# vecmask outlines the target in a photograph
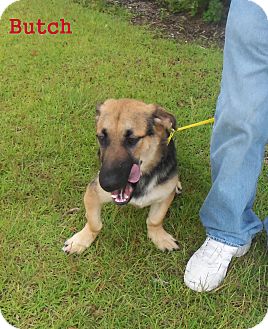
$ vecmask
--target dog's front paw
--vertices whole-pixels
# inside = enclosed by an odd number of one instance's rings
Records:
[[[162,228],[158,228],[148,229],[148,236],[157,247],[158,248],[163,251],[174,251],[179,249],[178,241],[169,234],[161,227]]]
[[[95,239],[97,235],[87,231],[87,232],[83,229],[65,242],[63,247],[62,250],[67,254],[71,254],[75,253],[80,254],[87,248],[90,246]]]

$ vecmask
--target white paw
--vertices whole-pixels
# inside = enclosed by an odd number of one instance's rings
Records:
[[[81,254],[84,250],[90,246],[95,239],[97,235],[94,234],[90,232],[86,232],[82,230],[69,239],[64,243],[64,247],[62,249],[65,253],[69,254],[78,253],[76,254]]]
[[[163,251],[171,251],[178,250],[179,248],[178,241],[169,234],[162,228],[160,229],[148,230],[148,236],[157,247],[158,248]]]

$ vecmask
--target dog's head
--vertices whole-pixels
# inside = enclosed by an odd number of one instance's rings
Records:
[[[149,172],[160,160],[163,153],[167,147],[166,143],[169,129],[175,128],[176,122],[173,116],[157,105],[151,104],[146,104],[140,101],[128,99],[120,99],[118,100],[110,99],[97,107],[96,123],[97,137],[99,142],[100,150],[101,169],[99,175],[99,181],[102,188],[107,192],[111,192],[114,202],[121,205],[129,202],[136,185],[139,181],[142,175]]]

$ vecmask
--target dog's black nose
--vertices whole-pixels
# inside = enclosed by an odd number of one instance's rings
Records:
[[[111,192],[124,188],[127,184],[131,169],[132,165],[132,162],[128,161],[127,162],[123,162],[115,164],[108,164],[110,165],[103,164],[100,171],[99,176],[99,181],[100,185],[105,191],[110,192]]]

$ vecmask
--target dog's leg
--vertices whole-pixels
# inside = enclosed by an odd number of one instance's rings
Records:
[[[102,227],[101,216],[100,218],[101,210],[101,206],[103,203],[111,201],[111,195],[103,190],[101,188],[98,182],[98,177],[93,182],[88,185],[84,198],[84,206],[85,204],[87,222],[84,228],[79,232],[65,242],[63,249],[63,251],[69,254],[77,253],[80,254],[93,243],[100,231]]]
[[[147,222],[148,236],[159,249],[163,251],[170,251],[179,249],[177,241],[169,234],[164,230],[163,226],[163,221],[169,207],[175,195],[175,190],[162,202],[152,204],[148,215]]]

